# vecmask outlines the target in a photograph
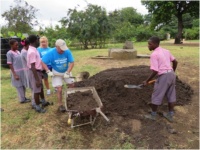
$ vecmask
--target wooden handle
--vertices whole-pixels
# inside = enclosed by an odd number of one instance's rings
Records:
[[[152,80],[147,83],[150,84],[151,84],[155,82],[157,80]]]

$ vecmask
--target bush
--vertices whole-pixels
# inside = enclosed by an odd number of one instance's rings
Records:
[[[185,40],[192,40],[199,39],[199,28],[197,27],[195,27],[191,29],[186,29],[184,30],[184,34]]]
[[[136,32],[136,36],[135,37],[137,42],[143,41],[147,41],[153,34],[153,33],[150,29],[150,28],[143,26],[139,26],[138,28],[137,26]]]
[[[118,42],[125,42],[127,40],[131,40],[132,37],[134,37],[136,30],[136,28],[128,22],[124,22],[120,25],[119,25],[115,32],[114,37]]]

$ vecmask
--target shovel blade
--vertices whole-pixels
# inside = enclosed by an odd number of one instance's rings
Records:
[[[131,88],[142,89],[142,87],[137,85],[133,85],[127,84],[123,86],[126,88]]]

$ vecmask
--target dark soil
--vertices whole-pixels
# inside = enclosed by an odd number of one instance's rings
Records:
[[[125,117],[128,117],[135,118],[133,111],[137,111],[137,113],[139,109],[145,109],[147,104],[149,104],[151,99],[151,95],[153,91],[153,84],[145,87],[141,89],[130,89],[124,88],[125,83],[126,84],[131,84],[138,85],[142,83],[150,75],[151,71],[150,71],[148,66],[138,66],[134,67],[130,67],[117,69],[111,69],[103,71],[89,78],[88,80],[81,82],[76,83],[75,87],[81,87],[94,86],[96,89],[101,99],[104,106],[108,112],[115,112]],[[177,78],[176,83],[177,105],[183,105],[189,103],[193,91],[190,86],[183,82]],[[163,104],[167,103],[166,99],[164,99]],[[132,110],[134,109],[132,108],[138,108],[136,109]]]
[[[93,109],[97,107],[98,107],[96,100],[93,97],[93,95],[91,90],[87,90],[89,91],[81,92],[79,91],[68,95],[67,101],[67,105],[69,109],[70,110],[85,111]]]
[[[103,71],[91,77],[87,80],[76,83],[75,87],[81,87],[94,86],[104,106],[104,113],[111,119],[110,128],[116,126],[119,132],[123,132],[128,135],[132,137],[130,142],[137,147],[143,146],[145,141],[149,143],[144,144],[149,146],[147,148],[166,148],[166,144],[167,134],[168,134],[167,129],[168,123],[160,120],[155,122],[144,118],[143,114],[147,114],[150,109],[149,104],[151,100],[151,95],[153,91],[153,85],[149,85],[141,89],[130,89],[124,88],[124,84],[141,84],[149,76],[151,72],[148,66],[135,66],[123,68],[111,69]],[[184,83],[177,78],[176,83],[177,105],[184,105],[190,103],[191,98],[193,91],[190,86]],[[133,119],[140,122],[142,127],[137,131],[135,131],[131,128],[135,125],[128,122]],[[158,113],[162,114],[162,112],[167,111],[167,101],[164,97],[163,104],[159,108]],[[104,126],[101,133],[97,133],[97,137],[103,135],[111,130],[108,126]],[[85,137],[94,135],[85,134]],[[162,115],[159,118],[163,119]],[[91,137],[88,137],[89,140]]]

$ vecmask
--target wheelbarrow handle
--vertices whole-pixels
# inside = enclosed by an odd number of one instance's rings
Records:
[[[108,122],[110,121],[107,117],[101,110],[100,108],[96,108],[96,112],[101,114],[104,119]]]

